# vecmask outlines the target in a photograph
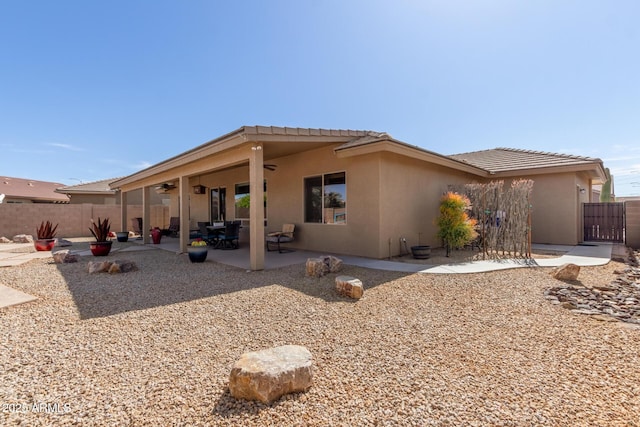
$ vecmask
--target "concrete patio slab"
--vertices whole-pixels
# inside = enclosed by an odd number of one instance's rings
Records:
[[[21,304],[36,300],[37,298],[33,296],[3,285],[0,285],[0,308],[4,308],[7,307]]]

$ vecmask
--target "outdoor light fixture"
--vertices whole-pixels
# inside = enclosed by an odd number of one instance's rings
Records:
[[[202,185],[195,185],[197,186],[193,186],[194,194],[205,194],[206,192],[206,187]]]

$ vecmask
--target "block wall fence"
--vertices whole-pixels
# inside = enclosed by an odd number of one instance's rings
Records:
[[[29,234],[35,237],[37,228],[42,221],[51,221],[54,225],[58,223],[57,237],[61,238],[72,237],[92,237],[89,228],[92,219],[96,220],[110,218],[112,232],[128,230],[132,231],[131,218],[142,217],[142,205],[127,205],[127,223],[124,229],[121,224],[121,210],[120,205],[74,204],[24,204],[2,203],[0,207],[0,235],[10,239],[17,234]],[[161,228],[168,228],[170,219],[168,206],[160,205],[152,205],[150,214],[151,226],[157,226]]]
[[[635,249],[640,249],[640,201],[627,201],[625,204],[626,226],[625,230],[626,236],[626,245]]]

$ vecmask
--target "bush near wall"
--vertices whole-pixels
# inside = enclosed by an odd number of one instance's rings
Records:
[[[104,218],[108,217],[112,224],[111,231],[122,231],[121,220],[121,209],[119,205],[73,204],[24,204],[2,203],[0,207],[0,235],[10,239],[17,234],[26,234],[35,235],[37,226],[43,221],[49,220],[54,224],[58,224],[57,237],[63,238],[68,237],[91,237],[89,229],[91,219]],[[168,228],[170,218],[168,206],[160,205],[151,205],[151,226],[157,226],[161,228]],[[127,224],[124,230],[131,230],[131,218],[142,217],[142,205],[127,205]]]

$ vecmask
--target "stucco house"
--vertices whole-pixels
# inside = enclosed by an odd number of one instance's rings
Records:
[[[395,139],[387,134],[374,131],[245,126],[129,176],[115,180],[109,186],[120,193],[122,206],[128,205],[128,193],[142,189],[144,229],[149,229],[150,196],[155,187],[166,186],[171,196],[171,215],[180,217],[180,230],[197,228],[197,221],[242,220],[253,271],[264,268],[265,232],[282,228],[283,223],[296,224],[295,241],[289,245],[301,249],[384,259],[399,252],[398,239],[405,238],[409,245],[424,244],[439,246],[434,220],[438,212],[439,198],[452,185],[531,176],[535,180],[533,241],[537,242],[575,244],[580,240],[580,203],[588,201],[592,186],[605,179],[603,165],[600,159],[503,149],[449,156],[429,151]],[[180,233],[180,249],[185,252],[189,241],[189,233]],[[126,209],[122,209],[122,223],[127,224]]]

